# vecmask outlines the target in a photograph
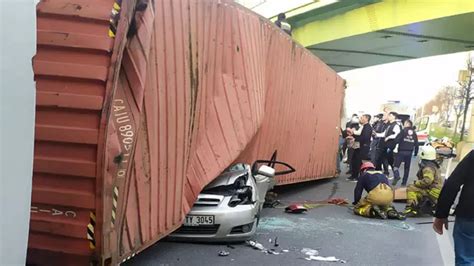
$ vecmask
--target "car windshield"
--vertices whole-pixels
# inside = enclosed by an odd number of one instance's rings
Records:
[[[228,196],[234,195],[236,191],[245,187],[247,187],[246,185],[248,177],[248,173],[244,173],[237,178],[235,179],[234,183],[232,183],[227,185],[223,185],[207,188],[207,187],[201,192],[208,194],[212,194]]]

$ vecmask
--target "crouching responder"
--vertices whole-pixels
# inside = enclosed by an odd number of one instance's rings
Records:
[[[397,219],[404,220],[405,216],[396,211],[392,204],[393,202],[393,191],[390,186],[388,178],[381,172],[375,170],[375,165],[371,162],[364,162],[361,167],[361,173],[354,192],[354,213],[361,216],[385,219]],[[364,189],[369,193],[365,198],[361,199],[362,193]]]
[[[407,187],[407,204],[404,212],[406,216],[411,216],[409,217],[417,216],[425,204],[429,204],[431,208],[435,208],[441,189],[443,185],[443,181],[440,176],[439,169],[440,167],[436,161],[437,157],[435,148],[431,146],[423,146],[421,150],[420,157],[419,170],[417,174],[418,179],[412,184]]]

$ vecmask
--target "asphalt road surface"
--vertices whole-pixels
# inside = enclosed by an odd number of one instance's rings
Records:
[[[345,261],[347,265],[454,265],[451,232],[440,237],[435,234],[430,224],[417,224],[421,222],[431,222],[433,218],[410,218],[405,221],[381,220],[365,218],[354,215],[349,206],[324,205],[311,209],[307,214],[285,214],[283,207],[263,210],[262,218],[255,239],[269,249],[273,248],[278,252],[282,252],[278,255],[269,254],[253,249],[244,243],[234,244],[230,247],[224,245],[180,243],[163,240],[139,254],[124,265],[290,265],[334,265],[342,262],[325,262],[304,260],[309,257],[301,252],[304,247],[319,251],[319,256],[334,256]],[[311,182],[278,188],[279,198],[284,204],[295,202],[324,200],[330,197],[342,197],[352,202],[355,183],[346,181],[346,174],[338,178]],[[414,159],[409,183],[413,181],[418,163]],[[231,253],[226,257],[217,256],[222,249]],[[400,211],[404,209],[404,203],[395,203],[396,208]],[[279,247],[274,247],[273,241],[278,236]],[[283,253],[282,249],[289,252]]]

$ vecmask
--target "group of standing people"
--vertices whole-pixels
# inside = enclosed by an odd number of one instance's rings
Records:
[[[402,186],[406,186],[408,179],[411,163],[412,155],[416,156],[418,152],[418,139],[412,121],[406,120],[403,126],[399,120],[397,112],[376,115],[372,124],[372,119],[371,115],[365,114],[359,118],[355,113],[346,125],[346,130],[341,132],[341,137],[345,139],[342,149],[343,153],[347,155],[347,163],[350,165],[348,174],[352,174],[348,179],[352,181],[357,181],[360,173],[360,168],[363,162],[370,161],[374,163],[376,170],[381,171],[382,169],[385,175],[389,176],[389,167],[391,167],[393,172],[394,178],[392,185],[396,185],[401,178],[399,169],[402,163],[404,163],[404,173],[402,181]]]
[[[397,219],[401,220],[415,216],[427,206],[431,208],[429,212],[435,216],[433,228],[438,234],[443,234],[443,227],[448,229],[448,216],[458,194],[462,190],[455,212],[456,218],[453,233],[456,265],[474,265],[474,150],[463,159],[445,183],[440,173],[440,166],[436,149],[432,146],[424,146],[419,149],[415,128],[410,120],[405,121],[403,127],[397,119],[397,114],[393,112],[384,115],[375,116],[374,123],[370,124],[371,115],[353,116],[346,126],[346,130],[341,132],[340,150],[347,153],[351,176],[347,179],[358,181],[354,191],[354,213],[361,216],[385,219]],[[393,205],[393,191],[392,186],[396,185],[401,178],[399,169],[402,163],[405,165],[402,186],[407,186],[412,157],[420,153],[419,169],[416,176],[416,180],[406,188],[407,202],[404,212],[398,212]],[[390,185],[388,175],[389,166],[393,169],[394,178]],[[362,199],[363,190],[367,191],[367,195]]]
[[[403,219],[407,216],[418,216],[419,207],[427,204],[433,208],[437,201],[443,183],[440,177],[439,166],[436,161],[436,150],[431,146],[424,147],[421,154],[420,168],[417,174],[418,179],[407,187],[407,203],[404,213],[398,213],[392,205],[393,199],[393,191],[392,186],[396,186],[401,178],[399,168],[404,163],[404,173],[401,186],[407,186],[412,157],[418,155],[419,149],[417,136],[412,122],[407,120],[401,123],[396,112],[376,115],[371,125],[371,116],[367,114],[361,116],[353,115],[351,119],[346,125],[346,131],[340,133],[345,139],[348,160],[351,175],[348,180],[357,182],[354,192],[354,212],[359,215],[369,217],[376,217],[384,219]],[[388,176],[389,167],[391,167],[394,175],[393,180],[390,184]],[[364,189],[368,192],[367,198],[361,198]]]
[[[348,180],[357,182],[354,192],[354,213],[366,217],[377,217],[383,219],[405,219],[406,214],[398,212],[393,206],[393,192],[392,188],[400,179],[399,167],[404,163],[405,167],[402,185],[407,185],[412,154],[417,155],[418,151],[418,141],[412,121],[406,120],[403,127],[396,112],[389,113],[376,115],[372,121],[372,117],[367,114],[361,116],[353,115],[351,119],[346,125],[346,130],[341,132],[341,137],[345,139],[343,150],[345,149],[351,174]],[[390,166],[394,174],[394,179],[391,185],[388,178]],[[369,194],[363,199],[362,194],[365,189]]]

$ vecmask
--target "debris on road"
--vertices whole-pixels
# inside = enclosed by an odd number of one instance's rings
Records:
[[[255,241],[250,240],[246,242],[248,243],[247,244],[253,248],[259,250],[264,251],[265,249],[263,245]]]
[[[271,250],[266,250],[266,253],[268,254],[277,255],[281,254],[274,249],[269,249]]]
[[[229,256],[230,254],[230,252],[223,250],[222,250],[217,254],[222,257]]]
[[[254,241],[250,240],[246,242],[249,246],[256,250],[258,250],[264,253],[274,255],[279,255],[282,253],[280,252],[279,252],[275,249],[274,248],[270,249],[265,248],[261,243],[259,243],[256,241]],[[277,241],[277,238],[275,238],[275,241]],[[289,250],[285,251],[288,252],[288,251]]]
[[[405,230],[414,230],[414,227],[410,225],[405,222],[401,222],[399,223],[393,224],[393,227]]]
[[[309,261],[316,261],[331,262],[335,262],[346,263],[346,261],[341,259],[339,259],[333,256],[329,257],[315,256],[311,256],[307,258],[304,258]]]
[[[331,204],[340,205],[345,205],[349,204],[348,200],[343,198],[332,198],[327,201],[327,203]]]
[[[295,202],[291,202],[281,203],[283,204],[287,206],[288,207],[280,207],[285,209],[286,210],[292,206],[297,205],[299,205],[309,210],[310,209],[321,207],[334,205],[339,206],[344,206],[349,205],[349,201],[348,199],[340,198],[329,198],[331,199],[323,200],[308,200]],[[274,207],[277,208],[281,208],[279,207]]]
[[[308,211],[308,210],[305,206],[298,204],[292,204],[285,208],[285,212],[298,214],[303,213]]]
[[[315,256],[319,255],[319,251],[314,249],[308,248],[304,248],[301,250],[301,254],[302,253],[308,256]]]
[[[430,222],[418,222],[415,224],[421,224],[419,225],[426,224],[433,224],[433,221],[428,221]],[[449,223],[456,222],[454,220],[450,220],[446,221]]]
[[[265,197],[265,201],[263,207],[266,208],[274,208],[282,203],[278,200],[277,201],[278,194],[274,192],[268,192]]]

